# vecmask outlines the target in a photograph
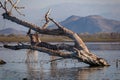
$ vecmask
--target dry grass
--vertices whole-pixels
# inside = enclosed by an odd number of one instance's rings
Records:
[[[29,37],[28,36],[24,36],[18,35],[20,36],[0,36],[0,42],[28,42],[29,41]],[[40,36],[40,39],[45,42],[57,42],[68,41],[72,41],[72,40],[66,37],[62,36]],[[120,39],[116,39],[108,38],[107,39],[103,38],[98,38],[90,37],[88,38],[82,37],[83,41],[88,42],[120,42]]]

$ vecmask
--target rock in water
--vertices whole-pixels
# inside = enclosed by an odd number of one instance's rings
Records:
[[[6,64],[6,62],[0,59],[0,65],[5,64]]]

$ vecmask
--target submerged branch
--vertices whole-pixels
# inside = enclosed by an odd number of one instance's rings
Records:
[[[21,44],[23,45],[17,45],[13,46],[9,45],[4,45],[5,48],[16,50],[24,49],[28,49],[35,50],[46,53],[52,56],[58,56],[63,58],[67,58],[78,59],[78,61],[80,61],[90,65],[91,66],[109,66],[109,65],[104,59],[100,58],[99,58],[93,54],[91,53],[92,54],[87,54],[85,51],[81,50],[79,52],[79,50],[75,52],[66,52],[59,50],[53,50],[48,48],[36,46],[27,45]]]
[[[65,58],[72,58],[74,56],[69,53],[67,52],[62,52],[58,50],[53,50],[43,47],[34,46],[28,45],[17,45],[13,46],[9,45],[4,45],[4,47],[10,49],[14,50],[27,49],[37,50],[41,52],[44,52],[52,56],[57,56]]]

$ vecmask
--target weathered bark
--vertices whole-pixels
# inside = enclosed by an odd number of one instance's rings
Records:
[[[64,34],[65,35],[72,39],[72,41],[73,39],[75,43],[75,47],[80,50],[86,50],[84,51],[89,52],[88,48],[86,46],[80,37],[74,32],[62,26],[58,23],[52,19],[50,18],[51,21],[57,25],[55,26],[59,26],[58,27]]]
[[[13,46],[9,45],[4,45],[5,48],[7,48],[15,50],[24,49],[28,49],[37,50],[41,52],[44,52],[52,56],[57,56],[65,58],[70,58],[74,59],[72,58],[77,59],[80,61],[90,65],[91,66],[109,66],[109,65],[104,59],[100,58],[99,59],[96,55],[88,53],[90,54],[87,54],[87,52],[82,51],[84,50],[79,51],[79,49],[77,53],[77,51],[75,52],[69,53],[71,52],[64,52],[56,50],[49,49],[44,47],[33,46],[29,45],[23,45],[25,44],[21,45],[17,45]]]
[[[40,33],[41,34],[56,35],[63,35],[68,37],[72,39],[73,40],[74,40],[75,45],[72,46],[68,45],[64,44],[66,45],[54,45],[47,43],[40,42],[39,44],[33,46],[29,45],[14,45],[16,46],[4,45],[5,49],[6,48],[17,50],[22,49],[31,49],[36,50],[47,53],[54,56],[59,56],[65,58],[75,58],[81,61],[90,65],[91,66],[108,66],[109,64],[103,59],[98,57],[94,54],[89,51],[87,47],[82,40],[77,34],[70,30],[62,26],[58,23],[52,19],[48,17],[45,18],[47,18],[46,21],[45,25],[46,23],[48,24],[47,20],[49,20],[53,22],[58,28],[56,29],[47,29],[46,26],[42,28],[39,27],[35,25],[21,20],[6,13],[3,14],[4,19],[7,19],[16,23],[24,26],[25,27],[29,28],[35,31]],[[67,52],[61,51],[63,50],[67,50]]]
[[[11,16],[7,13],[4,13],[3,16],[3,18],[11,21],[16,23],[25,27],[30,28],[35,31],[40,33],[41,34],[54,35],[63,35],[64,37],[64,33],[59,29],[43,29],[36,25],[31,23],[29,23],[25,21],[19,19],[13,16]]]

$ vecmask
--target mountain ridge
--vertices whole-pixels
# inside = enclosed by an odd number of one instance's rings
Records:
[[[83,17],[74,15],[72,15],[70,16],[64,20],[59,23],[63,26],[64,26],[69,29],[77,33],[84,33],[88,32],[86,33],[90,33],[94,34],[92,33],[105,32],[119,32],[120,34],[120,21],[115,20],[111,19],[107,19],[99,15],[91,15]],[[20,35],[18,34],[22,35],[25,35],[26,33],[25,31],[17,30],[13,28],[5,28],[7,29],[0,30],[0,34],[4,34],[6,35],[13,34]],[[49,26],[52,27],[56,25],[54,25]]]
[[[90,15],[85,17],[75,16],[77,15],[73,15],[69,17],[63,21],[60,22],[60,24],[66,27],[71,30],[72,30],[77,33],[83,33],[87,32],[90,33],[105,32],[120,32],[120,21],[109,19],[107,19],[101,16],[97,15]]]
[[[7,35],[11,34],[20,35],[25,35],[27,33],[24,31],[19,30],[12,28],[6,28],[1,30],[0,29],[0,34]]]

